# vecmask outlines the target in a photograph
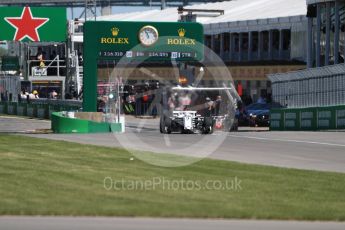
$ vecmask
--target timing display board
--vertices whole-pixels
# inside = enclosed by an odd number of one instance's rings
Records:
[[[83,106],[84,111],[96,111],[97,98],[97,62],[100,60],[111,60],[120,61],[118,60],[145,62],[178,61],[183,62],[202,61],[204,56],[203,37],[203,27],[200,23],[184,22],[126,22],[122,21],[118,22],[110,21],[87,21],[84,25],[84,87],[83,91],[84,95]]]
[[[99,58],[119,59],[124,58],[137,61],[146,61],[169,60],[174,59],[178,61],[201,61],[203,58],[203,28],[201,24],[195,23],[182,23],[160,22],[97,22],[89,21],[85,23],[84,32],[85,47],[88,47],[84,52],[91,53]]]
[[[99,53],[99,57],[104,58],[122,58],[138,60],[142,59],[145,60],[150,59],[151,62],[154,59],[158,60],[171,59],[180,60],[178,61],[187,60],[194,60],[198,57],[199,53],[195,52],[179,52],[149,51],[125,51],[127,52],[119,51],[102,51],[100,52]]]

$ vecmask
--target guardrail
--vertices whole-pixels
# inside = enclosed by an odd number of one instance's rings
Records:
[[[81,106],[77,105],[69,104],[66,102],[62,103],[62,101],[55,101],[55,103],[48,103],[46,99],[43,103],[43,101],[36,100],[29,103],[23,102],[0,102],[0,114],[14,115],[21,116],[25,116],[33,118],[50,119],[53,112],[66,111],[75,111],[80,110]],[[52,102],[53,100],[49,101]]]
[[[34,103],[8,102],[0,102],[0,114],[14,115],[21,116],[26,116],[31,118],[50,119],[52,122],[52,129],[54,133],[89,133],[124,132],[124,120],[120,123],[111,122],[107,122],[104,116],[103,121],[94,121],[86,118],[76,118],[74,114],[79,114],[72,112],[66,112],[69,111],[76,111],[80,110],[81,106],[70,104],[65,103],[65,104],[60,101],[54,100],[49,101],[54,103],[47,104],[47,100],[35,100]],[[73,114],[70,118],[69,114]]]
[[[54,105],[67,106],[80,107],[81,109],[82,105],[82,101],[78,100],[62,100],[52,99],[42,98],[38,98],[36,99],[29,99],[29,103],[34,104]],[[23,99],[21,100],[25,100],[27,99]]]
[[[289,109],[272,109],[270,113],[270,130],[275,131],[305,131],[328,130],[345,129],[345,104],[340,106],[320,107],[303,108]]]
[[[42,76],[66,76],[66,61],[64,60],[60,60],[58,55],[52,60],[43,60],[43,63],[47,63],[47,65],[40,66],[40,65],[42,61],[40,60],[28,60],[27,63],[27,73],[29,73],[29,76],[33,77]]]

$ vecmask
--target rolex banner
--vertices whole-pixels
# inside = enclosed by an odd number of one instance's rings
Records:
[[[67,28],[67,23],[66,8],[46,7],[27,7],[0,7],[0,40],[30,42],[61,42],[66,40]]]

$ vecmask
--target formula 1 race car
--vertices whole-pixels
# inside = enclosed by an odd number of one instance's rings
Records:
[[[236,104],[230,94],[230,88],[207,88],[185,87],[172,87],[174,88],[165,89],[163,93],[162,106],[163,110],[160,120],[160,132],[163,133],[169,134],[173,132],[188,133],[194,133],[211,134],[216,130],[230,131],[237,130],[238,125],[235,118]]]

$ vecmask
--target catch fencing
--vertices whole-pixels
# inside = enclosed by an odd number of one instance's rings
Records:
[[[319,107],[330,106],[345,105],[345,64],[339,64],[325,67],[309,69],[305,70],[281,74],[272,74],[268,76],[272,83],[272,100],[288,108],[300,108]]]

